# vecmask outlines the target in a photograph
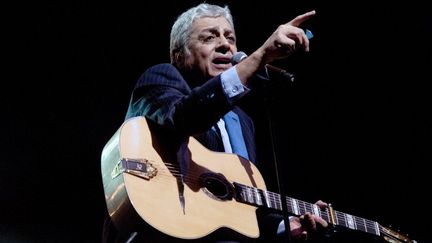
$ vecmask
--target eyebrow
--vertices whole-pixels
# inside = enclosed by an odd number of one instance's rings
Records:
[[[219,28],[217,27],[207,27],[209,28],[205,28],[200,31],[202,32],[219,32]],[[231,29],[226,28],[224,29],[223,30],[224,33],[227,33],[230,34],[235,32]]]

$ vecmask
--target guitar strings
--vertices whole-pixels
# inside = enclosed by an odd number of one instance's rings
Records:
[[[372,232],[376,234],[379,233],[375,230],[376,228],[376,222],[371,220],[365,219],[354,215],[350,215],[355,223],[355,227],[358,229],[363,230],[367,232]],[[312,204],[307,202],[287,197],[287,203],[289,207],[294,208],[292,200],[296,200],[297,205],[302,205],[303,207],[297,207],[302,214],[306,212],[311,212],[309,213],[315,214],[314,210],[312,210]],[[347,214],[335,210],[335,215],[339,222],[347,222]],[[281,209],[280,195],[272,193],[273,192],[268,192],[271,198],[270,199],[276,200],[275,205],[278,205],[278,209]],[[326,209],[319,208],[318,216],[325,217],[328,219],[330,218]],[[260,189],[256,189],[241,185],[245,190],[262,190]]]
[[[166,172],[168,172],[173,176],[177,178],[181,177],[181,174],[179,165],[171,163],[164,163],[166,166],[166,168],[158,167],[158,172],[161,172],[160,176],[161,175],[167,176]],[[312,208],[312,204],[304,201],[287,197],[287,205],[292,208],[295,208],[294,204],[291,200],[296,200],[297,205],[302,205],[302,207],[297,207],[302,214],[309,212],[315,214]],[[244,185],[238,185],[249,194],[249,199],[253,199],[255,203],[257,203],[257,199],[259,195],[260,200],[264,200],[264,190],[257,188],[251,187]],[[371,220],[365,219],[354,215],[350,215],[355,222],[355,226],[358,230],[359,226],[365,228],[365,231],[368,232],[367,228],[371,228],[375,229],[376,222]],[[275,206],[274,208],[281,210],[282,208],[280,195],[270,191],[266,191],[267,195],[267,200],[269,200],[270,206]],[[202,174],[195,172],[190,172],[185,176],[183,176],[183,181],[190,185],[199,186],[202,185],[197,180]],[[346,216],[349,215],[335,210],[335,215],[338,221],[347,223],[347,219]],[[320,208],[320,214],[317,216],[329,218],[328,212]],[[381,225],[378,226],[382,227]]]
[[[385,231],[386,228],[374,221],[357,216],[348,214],[335,210],[334,209],[336,220],[336,225],[341,225],[349,228],[353,227],[358,230],[379,236],[381,234],[394,238],[395,236]],[[251,198],[254,203],[260,206],[264,205],[264,201],[268,207],[280,210],[282,210],[281,197],[279,194],[261,189],[241,184],[236,185],[247,194],[247,198],[242,198],[249,203]],[[301,214],[308,212],[321,217],[328,222],[330,218],[329,213],[326,209],[319,208],[318,214],[314,212],[312,203],[288,197],[286,197],[287,206],[292,209],[297,208]],[[167,172],[171,174],[169,177],[175,176],[177,178],[181,176],[178,165],[167,163],[166,169],[164,168],[158,167],[158,171],[161,172],[160,176],[168,176]],[[202,185],[195,180],[199,177],[197,173],[191,173],[187,176],[182,177],[186,183],[190,185],[196,185],[200,186]],[[347,216],[350,215],[355,225],[349,225]],[[401,237],[408,238],[397,233],[394,233]],[[267,196],[263,196],[265,192]],[[258,203],[260,199],[261,203]]]
[[[377,235],[383,234],[393,238],[395,236],[385,231],[388,229],[379,224],[375,221],[367,219],[357,216],[344,213],[336,210],[334,210],[336,219],[336,224],[350,228],[350,226],[358,230]],[[248,199],[242,199],[249,202],[249,198],[256,204],[262,207],[263,203],[259,204],[258,200],[266,202],[268,207],[282,210],[281,199],[279,194],[261,189],[239,184],[238,186],[248,194]],[[321,217],[329,223],[330,219],[329,212],[325,209],[320,208],[317,215],[312,208],[313,204],[300,200],[288,197],[286,197],[287,206],[293,209],[296,207],[292,201],[296,201],[297,209],[303,214],[308,212]],[[171,174],[170,177],[174,176],[178,179],[182,175],[180,171],[179,165],[170,163],[164,163],[165,167],[158,167],[158,171],[161,172],[160,176],[168,176],[167,172]],[[183,181],[189,185],[201,187],[201,183],[196,180],[202,175],[197,172],[190,172],[185,176],[183,177]],[[349,225],[347,215],[349,215],[354,222],[354,225]],[[408,238],[397,233],[396,234],[400,237]],[[263,196],[265,192],[267,196]]]

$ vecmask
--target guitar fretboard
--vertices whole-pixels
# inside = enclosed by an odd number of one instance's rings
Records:
[[[334,221],[334,225],[339,225],[344,227],[369,233],[380,236],[380,225],[376,222],[356,216],[333,210],[334,216],[334,220],[331,219],[330,212],[326,209],[321,209],[318,205],[310,203],[289,197],[286,197],[287,210],[291,215],[299,216],[309,212],[322,218],[328,222]],[[270,208],[282,211],[282,203],[281,196],[276,193],[252,187],[237,183],[233,183],[236,191],[236,200],[245,203],[257,206]]]

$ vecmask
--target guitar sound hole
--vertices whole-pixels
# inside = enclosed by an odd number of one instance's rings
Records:
[[[202,176],[202,186],[204,187],[204,191],[209,195],[214,198],[222,200],[231,200],[232,198],[232,189],[231,185],[224,177],[214,174],[207,174]]]

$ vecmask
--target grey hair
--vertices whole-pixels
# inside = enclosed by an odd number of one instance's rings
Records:
[[[191,29],[193,22],[197,19],[205,17],[224,17],[228,22],[234,31],[233,18],[231,14],[230,10],[228,6],[221,7],[221,6],[204,3],[198,5],[189,9],[181,14],[177,19],[173,25],[171,30],[170,37],[170,55],[171,63],[181,66],[184,64],[186,55],[190,54],[189,45],[189,41]]]

